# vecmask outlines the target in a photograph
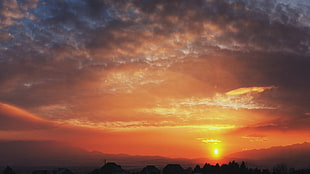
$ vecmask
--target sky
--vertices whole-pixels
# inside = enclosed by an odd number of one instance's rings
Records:
[[[168,0],[26,0],[1,0],[0,5],[0,140],[53,140],[68,143],[82,148],[115,154],[123,153],[133,155],[157,155],[171,157],[195,158],[202,157],[216,159],[234,152],[250,149],[267,148],[273,146],[297,144],[310,141],[310,79],[310,3],[306,0]]]

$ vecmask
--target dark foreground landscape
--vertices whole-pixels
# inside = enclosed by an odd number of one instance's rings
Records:
[[[310,174],[310,163],[309,159],[310,153],[310,143],[294,144],[296,145],[274,147],[266,149],[260,149],[244,151],[228,155],[221,162],[203,158],[199,159],[170,158],[159,156],[135,156],[123,154],[106,154],[94,151],[90,151],[58,142],[52,141],[0,141],[0,173],[7,174],[80,174],[173,174],[265,174]],[[221,164],[216,164],[218,162]]]
[[[153,165],[148,165],[140,170],[125,170],[119,165],[115,163],[111,162],[106,163],[100,168],[95,169],[85,173],[90,174],[310,174],[310,169],[302,169],[288,168],[286,164],[279,164],[270,169],[251,168],[247,167],[246,162],[241,161],[241,165],[240,163],[232,161],[227,164],[218,165],[220,164],[212,165],[207,163],[202,167],[196,165],[193,169],[192,167],[184,168],[178,164],[167,164],[163,169],[159,169],[159,168]],[[30,173],[34,174],[76,174],[69,169],[65,168],[59,168],[57,169],[51,169],[49,170],[45,169],[35,170]],[[8,166],[3,169],[3,174],[21,174],[14,171],[14,169]]]

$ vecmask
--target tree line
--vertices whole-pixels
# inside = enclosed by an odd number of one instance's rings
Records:
[[[89,174],[310,174],[310,169],[299,169],[289,168],[284,164],[279,164],[275,166],[271,169],[267,169],[251,168],[247,167],[245,162],[238,163],[234,161],[232,161],[227,164],[218,165],[220,164],[213,165],[206,163],[202,168],[198,165],[195,166],[194,169],[190,167],[185,169],[179,164],[169,164],[165,166],[162,170],[153,165],[146,166],[140,171],[136,172],[132,172],[124,170],[121,166],[114,163],[107,163],[103,166],[88,173]],[[53,170],[37,170],[32,172],[32,174],[75,174],[71,170],[64,168],[60,168]],[[9,165],[1,172],[4,174],[17,174]]]

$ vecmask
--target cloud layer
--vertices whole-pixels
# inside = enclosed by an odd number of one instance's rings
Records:
[[[267,131],[309,131],[310,119],[309,115],[310,63],[309,59],[310,53],[310,3],[305,0],[257,0],[253,1],[239,0],[198,0],[194,1],[180,0],[131,0],[127,1],[99,0],[78,0],[74,1],[66,0],[16,0],[12,1],[4,0],[0,4],[0,101],[20,107],[39,116],[43,119],[63,124],[103,129],[124,130],[164,128],[188,128],[201,129],[205,127],[222,127],[246,132],[236,135],[244,140],[255,141],[262,138],[249,135],[263,135]],[[11,123],[13,118],[5,114],[1,114],[2,123]],[[198,138],[209,139],[218,139],[213,137],[201,137],[195,135],[194,140]],[[16,130],[15,126],[4,126],[5,129]],[[6,108],[7,104],[2,104],[1,108]],[[26,118],[30,125],[31,119]]]

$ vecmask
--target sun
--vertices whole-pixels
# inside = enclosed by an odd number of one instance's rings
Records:
[[[221,159],[221,157],[223,153],[223,145],[221,140],[215,139],[208,139],[208,155],[210,158],[211,159],[217,160]]]
[[[213,151],[213,153],[216,157],[219,153],[219,151],[216,147]]]
[[[218,159],[220,156],[220,152],[219,148],[216,147],[212,149],[212,155],[214,159]]]

